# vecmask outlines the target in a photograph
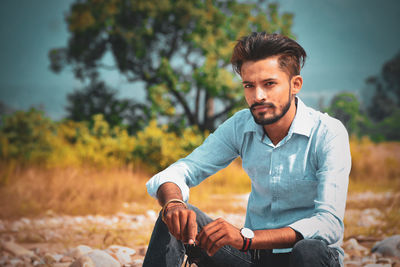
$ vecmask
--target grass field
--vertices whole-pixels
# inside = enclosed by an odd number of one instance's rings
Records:
[[[0,187],[0,218],[7,219],[22,217],[33,217],[50,211],[59,214],[79,215],[92,214],[114,214],[119,211],[141,214],[150,209],[159,210],[158,203],[147,194],[145,183],[152,176],[144,167],[128,168],[99,169],[90,166],[77,168],[44,168],[36,166],[27,166],[23,167],[14,162],[1,162],[0,167],[0,175],[3,181],[8,181]],[[353,139],[351,143],[352,155],[352,169],[349,188],[349,194],[371,191],[376,193],[389,192],[400,193],[400,143],[384,143],[376,144],[366,140],[357,141]],[[234,200],[237,195],[248,193],[250,189],[250,182],[238,159],[232,163],[229,167],[219,172],[205,181],[199,186],[191,190],[190,202],[202,209],[209,212],[220,210],[227,212],[244,212],[243,207],[236,205]],[[346,225],[346,235],[377,235],[383,232],[389,233],[394,229],[400,229],[400,202],[397,197],[374,199],[360,203],[355,200],[348,201],[347,208],[360,210],[373,208],[382,210],[381,219],[386,222],[385,226],[365,229],[355,226],[354,219],[345,221]],[[223,201],[223,205],[214,205]]]

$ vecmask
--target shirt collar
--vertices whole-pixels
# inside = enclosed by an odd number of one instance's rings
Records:
[[[289,130],[288,136],[292,133],[300,134],[309,137],[311,133],[313,126],[314,122],[307,106],[301,101],[299,97],[296,96],[297,108],[295,117]],[[255,122],[252,116],[247,122],[244,129],[244,132],[259,132],[263,135],[263,127],[255,123]]]
[[[311,133],[312,129],[314,125],[314,120],[310,111],[309,107],[308,107],[296,96],[297,107],[296,114],[289,131],[290,132],[303,135],[309,137]]]

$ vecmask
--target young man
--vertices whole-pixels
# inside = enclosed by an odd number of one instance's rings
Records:
[[[351,161],[347,130],[339,121],[308,107],[296,96],[302,88],[303,80],[299,73],[306,56],[304,49],[293,40],[279,34],[254,33],[243,38],[236,44],[231,61],[234,69],[242,78],[244,93],[249,109],[240,111],[226,121],[197,148],[192,153],[151,178],[147,184],[149,194],[157,198],[162,208],[161,216],[156,223],[143,266],[181,266],[185,252],[190,262],[194,262],[200,266],[342,266],[343,251],[340,247],[343,236],[343,221]],[[195,207],[187,204],[190,188],[227,165],[239,155],[242,159],[243,167],[252,181],[244,229],[239,229],[223,219],[212,220]]]

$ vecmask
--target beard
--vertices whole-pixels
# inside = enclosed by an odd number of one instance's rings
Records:
[[[250,110],[255,122],[258,124],[263,126],[272,124],[278,121],[283,117],[284,117],[290,108],[292,100],[291,93],[291,88],[289,88],[289,98],[287,103],[282,108],[280,113],[276,114],[274,113],[272,117],[266,118],[264,118],[265,112],[260,113],[257,115],[254,113],[253,108],[257,106],[267,106],[276,110],[277,106],[272,103],[264,102],[259,103],[255,103],[250,106]]]

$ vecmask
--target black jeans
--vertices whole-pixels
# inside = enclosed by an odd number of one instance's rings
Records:
[[[303,267],[307,266],[312,267],[330,266],[335,267],[340,265],[338,258],[338,252],[334,249],[330,248],[323,242],[319,240],[307,239],[297,242],[290,253],[274,253],[270,250],[251,250],[246,253],[229,246],[222,247],[216,254],[211,257],[206,254],[201,248],[185,245],[180,241],[176,240],[169,232],[167,227],[159,216],[155,225],[144,261],[143,267],[180,267],[183,263],[185,253],[188,257],[188,263],[195,263],[200,267],[259,267],[263,266],[274,267]],[[198,231],[213,220],[208,216],[192,205],[188,205],[190,209],[196,212],[197,217]]]

